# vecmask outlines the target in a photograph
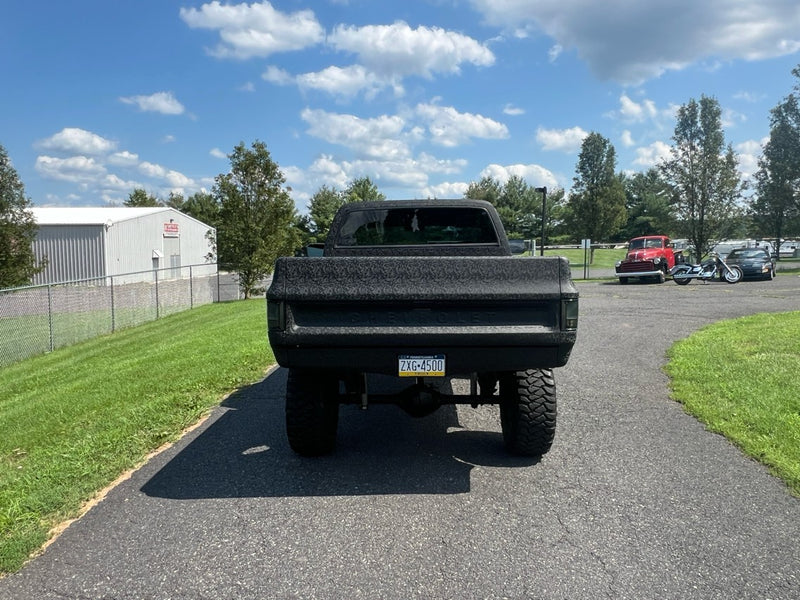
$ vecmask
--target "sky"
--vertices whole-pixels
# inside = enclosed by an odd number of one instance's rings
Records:
[[[186,196],[213,188],[215,177],[230,170],[229,155],[237,145],[263,141],[283,173],[299,211],[307,214],[309,198],[324,185],[342,190],[355,178],[369,177],[388,199],[462,197],[469,184],[489,175],[502,183],[514,174],[535,187],[571,189],[583,137],[595,131],[609,140],[617,152],[617,171],[643,172],[668,156],[678,107],[706,95],[717,99],[722,109],[725,138],[738,154],[743,177],[751,177],[769,131],[769,112],[799,84],[790,71],[800,64],[800,3],[796,0],[458,0],[278,0],[246,3],[182,0],[4,0],[0,16],[0,139],[34,206],[120,206],[136,187],[165,200],[172,191]]]

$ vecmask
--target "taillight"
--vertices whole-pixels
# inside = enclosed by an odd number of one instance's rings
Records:
[[[562,300],[561,309],[561,326],[562,330],[577,330],[578,320],[578,298],[568,299]]]
[[[284,330],[286,323],[286,312],[284,303],[279,301],[275,302],[267,302],[267,321],[269,330]]]

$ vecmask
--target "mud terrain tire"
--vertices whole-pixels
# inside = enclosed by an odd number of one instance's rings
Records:
[[[293,451],[302,456],[317,456],[328,454],[334,450],[338,425],[338,413],[339,405],[336,397],[338,393],[338,380],[322,372],[289,369],[286,391],[286,430],[289,444]]]
[[[525,456],[541,456],[549,451],[555,436],[557,413],[555,381],[551,369],[529,369],[524,371],[507,373],[502,376],[500,382],[500,401],[501,424],[505,446],[510,453]]]

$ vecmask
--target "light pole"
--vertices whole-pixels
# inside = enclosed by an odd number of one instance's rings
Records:
[[[545,240],[545,228],[546,206],[547,186],[535,188],[535,191],[542,193],[542,206],[541,221],[542,219],[541,228],[541,237],[540,252],[540,256],[543,256],[544,252]]]

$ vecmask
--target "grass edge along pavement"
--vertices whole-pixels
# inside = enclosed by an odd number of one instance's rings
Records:
[[[784,481],[795,496],[800,497],[800,378],[796,377],[800,369],[800,312],[765,313],[714,323],[675,343],[667,352],[668,362],[664,369],[669,377],[672,397],[683,405],[685,410],[705,425],[708,430],[723,435],[746,454],[766,465],[774,475]]]
[[[207,305],[11,365],[0,370],[0,576],[16,571],[53,536],[54,527],[81,514],[82,507],[123,473],[143,463],[149,453],[178,438],[233,390],[261,379],[274,360],[267,341],[264,299]]]
[[[119,475],[141,464],[152,451],[179,437],[233,390],[259,380],[274,361],[267,343],[264,299],[204,306],[0,369],[0,575],[18,570],[52,535],[55,527],[80,514],[84,506]],[[703,329],[669,349],[666,370],[671,379],[672,396],[713,430],[734,437],[745,431],[742,441],[732,437],[737,445],[766,464],[786,482],[792,492],[800,496],[800,407],[784,404],[792,399],[800,403],[800,382],[794,378],[800,358],[800,312],[760,315],[719,323]],[[794,435],[775,436],[772,421],[794,430]],[[721,417],[706,414],[704,407],[723,412]],[[730,356],[738,363],[733,370],[725,364]],[[761,411],[769,413],[765,425],[759,417]],[[751,378],[758,382],[754,388],[747,387]],[[786,450],[774,449],[788,442]]]

